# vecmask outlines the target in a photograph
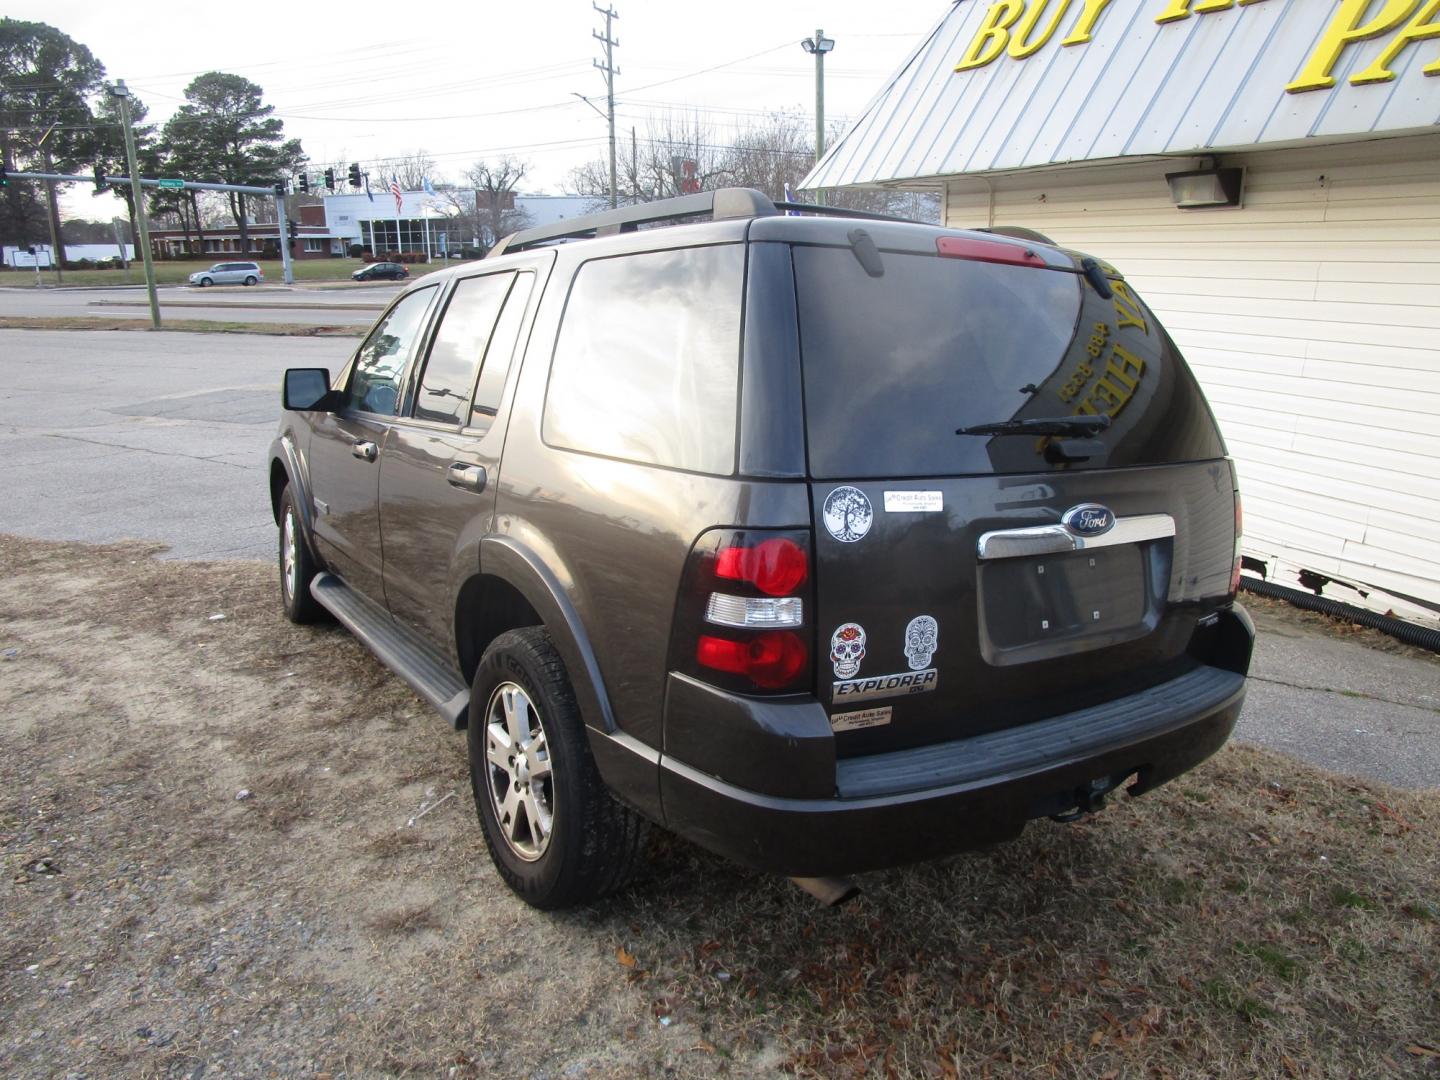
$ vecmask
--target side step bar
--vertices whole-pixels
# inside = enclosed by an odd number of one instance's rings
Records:
[[[387,667],[402,679],[457,730],[466,725],[470,691],[456,672],[437,658],[433,650],[416,635],[396,622],[379,607],[350,588],[332,574],[320,573],[312,580],[310,588],[314,598],[357,638]]]

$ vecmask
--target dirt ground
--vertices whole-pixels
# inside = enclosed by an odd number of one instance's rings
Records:
[[[1240,598],[1256,625],[1258,634],[1270,629],[1290,633],[1296,630],[1321,632],[1333,637],[1351,641],[1370,649],[1419,659],[1432,664],[1440,664],[1440,658],[1433,652],[1405,643],[1378,630],[1320,613],[1298,608],[1284,601],[1246,591]]]
[[[1172,785],[1077,824],[1035,823],[1019,841],[992,851],[862,878],[863,896],[840,911],[822,910],[787,883],[742,871],[678,841],[659,839],[647,875],[633,890],[582,913],[542,915],[511,899],[489,867],[468,793],[463,742],[339,628],[293,628],[280,615],[273,567],[257,563],[161,563],[142,545],[96,547],[0,539],[0,1001],[0,1074],[8,1076],[621,1076],[1219,1077],[1440,1076],[1440,793],[1400,791],[1325,773],[1253,748],[1233,747]]]

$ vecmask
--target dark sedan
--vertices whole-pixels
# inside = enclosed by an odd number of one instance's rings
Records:
[[[359,281],[382,280],[402,280],[408,278],[409,274],[408,268],[399,263],[387,262],[377,262],[369,265],[352,273],[352,280]]]

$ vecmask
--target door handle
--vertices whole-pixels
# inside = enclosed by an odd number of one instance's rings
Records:
[[[448,468],[447,473],[447,482],[453,486],[459,487],[475,493],[480,493],[485,489],[487,478],[485,469],[480,466],[467,464],[462,462],[452,462]]]
[[[357,458],[362,459],[368,462],[372,462],[376,459],[378,448],[376,443],[368,441],[356,441],[352,447],[352,455]]]

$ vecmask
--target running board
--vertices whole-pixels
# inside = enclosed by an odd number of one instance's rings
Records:
[[[321,572],[311,581],[310,590],[315,599],[343,625],[387,667],[402,679],[457,730],[466,725],[471,691],[451,668],[437,659],[432,648],[418,636],[392,619],[385,611],[331,574]]]

